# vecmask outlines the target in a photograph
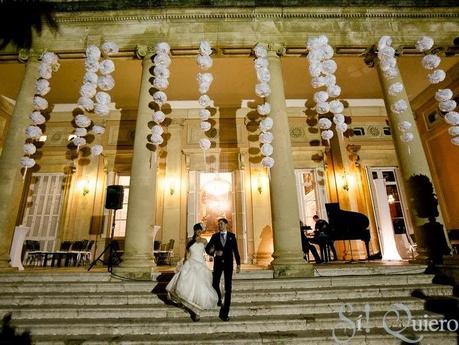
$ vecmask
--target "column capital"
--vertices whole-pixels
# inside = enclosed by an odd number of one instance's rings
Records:
[[[137,45],[135,50],[136,56],[139,59],[143,59],[151,57],[153,54],[154,56],[154,49],[152,46],[142,45]]]
[[[38,61],[41,57],[45,51],[44,49],[20,49],[18,53],[18,60],[22,63],[26,63],[29,61]]]
[[[286,51],[285,44],[281,43],[268,43],[267,47],[268,51],[268,56],[275,56],[280,57],[284,55]]]

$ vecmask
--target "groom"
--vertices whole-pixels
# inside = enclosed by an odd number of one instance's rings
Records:
[[[218,295],[218,306],[221,306],[219,317],[222,321],[228,321],[229,319],[228,315],[230,307],[231,299],[233,264],[233,253],[237,264],[236,273],[240,273],[240,258],[238,250],[236,238],[234,234],[228,231],[228,219],[222,218],[218,220],[219,232],[215,233],[211,238],[205,249],[208,254],[214,257],[213,280],[213,287],[216,291]],[[224,302],[222,306],[221,298],[220,283],[222,273],[224,274],[225,286],[225,293]]]

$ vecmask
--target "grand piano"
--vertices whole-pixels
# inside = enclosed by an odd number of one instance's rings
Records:
[[[370,232],[368,228],[369,226],[369,218],[363,214],[356,212],[341,210],[339,203],[326,203],[325,205],[331,230],[330,234],[332,241],[341,240],[362,240],[365,244],[367,255],[367,259],[370,255],[369,250]]]

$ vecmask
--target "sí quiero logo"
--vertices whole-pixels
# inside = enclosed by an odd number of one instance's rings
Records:
[[[413,318],[411,311],[407,306],[401,303],[397,304],[392,304],[383,316],[381,321],[378,321],[371,317],[370,304],[365,304],[361,312],[354,313],[353,305],[346,303],[341,306],[338,313],[339,319],[334,328],[332,334],[335,344],[350,344],[352,339],[359,335],[370,334],[373,327],[382,327],[386,333],[402,341],[407,344],[417,344],[423,339],[423,335],[416,335],[416,332],[456,332],[459,328],[459,322],[453,319],[449,320],[442,320],[431,318],[426,313],[421,317]],[[377,322],[382,322],[379,326]]]

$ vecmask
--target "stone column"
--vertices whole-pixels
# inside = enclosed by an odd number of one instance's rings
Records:
[[[153,110],[148,106],[152,99],[150,93],[151,85],[150,81],[153,64],[151,53],[144,56],[142,63],[142,76],[140,88],[138,111],[135,134],[131,172],[125,242],[123,260],[119,267],[114,267],[114,272],[119,275],[150,280],[153,267],[154,268],[152,235],[155,217],[156,185],[157,161],[155,153],[151,151],[148,138],[151,133],[148,123],[152,121]]]
[[[400,72],[397,77],[388,80],[385,77],[379,63],[376,58],[375,63],[384,97],[385,104],[391,127],[393,140],[405,189],[410,193],[410,190],[407,181],[413,175],[424,174],[432,181],[431,175],[416,123],[405,88],[399,93],[393,96],[388,93],[388,87],[397,81],[404,85]],[[438,242],[444,239],[448,242],[445,228],[440,232],[436,232],[436,236],[445,236],[441,239],[437,238],[432,241],[431,234],[427,230],[420,227],[429,220],[417,217],[416,210],[409,204],[409,210],[414,230],[417,247],[417,251],[419,255],[416,261],[423,262],[432,255],[432,242]],[[412,125],[410,131],[414,137],[413,141],[406,143],[401,140],[402,133],[398,127],[398,123],[403,120],[409,121]],[[391,104],[398,100],[404,100],[408,106],[407,110],[398,115],[391,111]],[[437,220],[441,223],[443,223],[440,209],[438,209],[440,214]]]
[[[0,236],[0,268],[4,269],[9,267],[9,251],[23,188],[23,180],[21,174],[20,160],[23,155],[23,147],[26,138],[25,133],[26,127],[32,123],[28,116],[33,109],[32,104],[33,97],[35,93],[35,83],[39,75],[39,63],[36,56],[30,56],[26,68],[20,91],[17,98],[9,127],[4,141],[2,154],[0,158]]]
[[[270,77],[271,95],[266,99],[271,105],[271,116],[274,122],[272,131],[274,138],[273,143],[274,151],[272,157],[275,161],[275,166],[270,170],[271,178],[270,186],[274,237],[274,248],[273,259],[274,277],[294,277],[313,276],[313,265],[305,262],[302,251],[299,224],[299,211],[296,187],[291,143],[288,119],[287,115],[280,58],[278,54],[281,50],[271,46],[268,54]]]
[[[182,147],[182,137],[183,121],[178,122],[176,119],[172,124],[168,126],[168,133],[170,136],[167,142],[166,171],[165,173],[163,215],[162,243],[167,243],[170,239],[174,239],[174,250],[176,259],[180,259],[184,252],[184,248],[180,251],[180,232],[185,226],[181,224],[181,213],[182,165],[182,155],[181,151]]]

